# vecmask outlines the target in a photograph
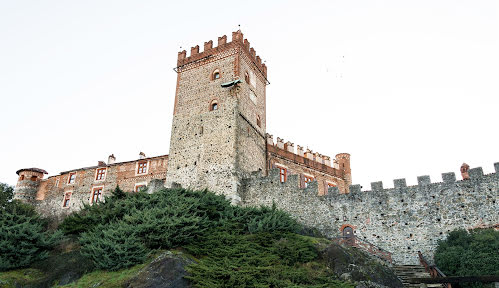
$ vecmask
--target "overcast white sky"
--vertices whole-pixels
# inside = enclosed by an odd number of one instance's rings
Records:
[[[16,169],[30,167],[44,168],[51,176],[66,170],[94,165],[114,152],[118,161],[135,160],[141,150],[149,156],[168,154],[176,76],[174,70],[180,45],[186,50],[227,33],[228,39],[241,23],[241,30],[268,66],[267,111],[267,132],[326,155],[347,152],[351,154],[353,182],[368,188],[370,182],[383,180],[385,187],[393,187],[392,178],[407,178],[408,184],[417,184],[416,176],[431,175],[432,181],[441,181],[441,172],[457,172],[463,161],[473,167],[482,166],[487,174],[493,172],[493,163],[499,161],[498,105],[499,101],[499,1],[400,1],[239,1],[0,1],[0,133],[0,181],[16,185]]]

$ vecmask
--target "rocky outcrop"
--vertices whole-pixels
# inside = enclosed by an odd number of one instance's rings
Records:
[[[352,247],[344,247],[337,244],[332,244],[320,249],[320,255],[330,269],[343,280],[354,281],[359,283],[357,287],[361,288],[380,287],[402,288],[403,286],[401,281],[389,267],[379,260],[371,257]]]
[[[180,253],[175,253],[168,251],[160,255],[140,271],[138,275],[127,282],[124,287],[135,288],[148,288],[159,287],[170,288],[185,288],[192,287],[187,279],[184,278],[187,274],[185,267],[195,261],[189,259]]]

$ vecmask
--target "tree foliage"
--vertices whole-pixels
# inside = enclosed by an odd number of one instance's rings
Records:
[[[47,221],[41,219],[31,206],[22,203],[17,201],[8,202],[3,208],[0,208],[0,270],[6,270],[21,267],[25,267],[35,261],[46,258],[50,249],[55,245],[60,238],[60,233],[52,233],[47,230]]]
[[[463,230],[457,230],[450,232],[448,237],[443,241],[439,241],[435,257],[436,264],[447,276],[468,276],[491,275],[499,275],[499,252],[499,232],[492,229],[478,229],[470,232]],[[467,284],[463,287],[486,287],[481,284]]]
[[[9,185],[4,183],[0,183],[0,208],[3,207],[12,200],[13,196],[14,189],[13,187]]]

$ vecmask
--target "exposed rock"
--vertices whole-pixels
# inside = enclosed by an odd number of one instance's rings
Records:
[[[138,275],[126,283],[124,287],[135,288],[171,287],[180,288],[186,288],[191,287],[189,280],[184,278],[187,274],[185,267],[195,261],[187,258],[180,253],[174,253],[167,251],[160,255],[148,265],[141,270]]]
[[[340,279],[359,282],[357,288],[379,288],[383,287],[402,288],[403,284],[393,271],[379,260],[375,259],[352,247],[345,247],[335,244],[331,244],[324,248],[320,249],[320,254],[328,266],[336,275],[340,275]]]

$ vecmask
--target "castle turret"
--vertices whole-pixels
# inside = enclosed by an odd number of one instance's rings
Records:
[[[335,156],[335,159],[338,164],[338,169],[343,172],[345,183],[346,189],[348,189],[348,186],[352,184],[351,174],[350,159],[350,154],[346,153],[340,153]]]
[[[49,174],[45,170],[37,168],[24,168],[26,169],[21,169],[16,172],[19,176],[14,192],[14,199],[18,199],[24,202],[32,202],[35,200],[38,190],[43,179],[45,174]]]

